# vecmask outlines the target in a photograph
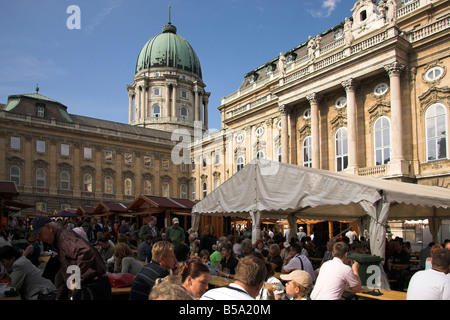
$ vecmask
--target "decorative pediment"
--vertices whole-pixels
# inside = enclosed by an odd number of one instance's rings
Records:
[[[299,130],[299,141],[303,141],[306,137],[311,135],[311,126],[310,121],[306,121],[306,122]]]
[[[123,177],[130,178],[134,178],[135,174],[133,171],[127,170],[126,170],[122,171],[122,173]]]
[[[347,118],[346,114],[342,112],[338,112],[338,115],[334,117],[331,121],[331,136],[333,136],[338,129],[347,125]]]
[[[17,156],[9,156],[11,157],[7,157],[7,160],[10,165],[15,165],[22,164],[24,163],[24,159]]]
[[[161,183],[162,182],[170,182],[172,179],[172,177],[168,175],[164,175],[160,176]]]
[[[435,87],[432,87],[426,92],[419,96],[420,106],[420,114],[423,115],[426,109],[431,105],[438,102],[443,103],[445,103],[448,107],[450,104],[450,88],[446,86],[447,87],[442,87],[442,88],[434,86]]]
[[[95,174],[96,169],[93,167],[89,165],[85,165],[81,166],[81,171],[85,173]]]
[[[115,170],[111,168],[103,168],[102,171],[103,175],[106,176],[113,176],[113,178],[115,174]]]
[[[375,120],[382,116],[389,116],[390,114],[391,109],[389,103],[383,103],[382,102],[375,104],[373,107],[368,110],[370,119],[371,126],[375,121]]]
[[[147,173],[144,173],[140,176],[142,176],[143,180],[148,180],[153,181],[154,176],[150,173],[146,172]]]
[[[50,164],[46,161],[42,159],[37,159],[33,160],[33,162],[36,167],[48,167],[49,165]]]

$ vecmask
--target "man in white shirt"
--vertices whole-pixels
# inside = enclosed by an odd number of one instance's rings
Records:
[[[240,260],[236,268],[234,278],[234,282],[227,286],[211,289],[204,293],[200,300],[254,300],[259,293],[262,286],[265,280],[267,272],[265,261],[254,255],[250,254]]]
[[[315,276],[314,269],[308,257],[302,254],[303,247],[298,244],[294,244],[291,248],[291,250],[284,262],[282,266],[282,273],[289,273],[294,270],[303,270],[309,273],[311,277],[313,282],[315,281]]]
[[[432,260],[432,268],[427,270],[416,272],[410,280],[407,292],[407,300],[450,300],[450,278],[448,274],[450,270],[450,251],[447,249],[438,249],[433,253]]]
[[[306,233],[303,231],[303,227],[301,225],[299,228],[299,232],[297,233],[297,237],[300,242],[302,238],[305,237],[306,237]]]
[[[343,242],[337,242],[333,247],[333,259],[326,262],[322,265],[313,290],[311,294],[311,300],[340,300],[347,284],[354,292],[359,292],[361,289],[361,282],[358,271],[359,267],[359,263],[355,261],[351,267],[345,263],[347,260],[347,256],[349,249],[348,245]]]

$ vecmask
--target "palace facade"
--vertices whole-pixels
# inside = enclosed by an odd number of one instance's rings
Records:
[[[414,1],[383,1],[359,0],[350,10],[351,16],[320,34],[310,36],[303,43],[245,74],[243,83],[237,91],[223,98],[220,106],[222,129],[193,145],[193,159],[198,164],[192,174],[196,189],[202,193],[196,197],[201,199],[254,158],[263,158],[316,168],[421,184],[450,187],[449,141],[448,137],[450,96],[448,68],[450,64],[450,11],[449,1],[418,0]]]
[[[0,111],[0,180],[15,181],[24,202],[36,203],[36,210],[49,212],[82,205],[95,206],[99,201],[130,203],[139,195],[157,195],[174,198],[202,199],[254,158],[263,158],[316,168],[421,184],[450,187],[449,141],[448,137],[450,98],[448,69],[450,65],[450,8],[448,0],[358,0],[349,11],[349,17],[319,34],[311,36],[298,45],[248,72],[238,90],[223,98],[220,107],[222,128],[197,139],[188,148],[190,161],[179,164],[172,161],[172,151],[178,142],[171,139],[172,131],[180,129],[194,136],[197,127],[203,133],[208,129],[208,102],[210,94],[203,83],[200,62],[194,50],[170,22],[143,46],[138,56],[132,85],[125,86],[129,97],[129,124],[124,124],[70,114],[66,106],[38,93],[11,95]]]

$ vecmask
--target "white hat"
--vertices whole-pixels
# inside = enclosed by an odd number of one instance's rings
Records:
[[[303,227],[301,226],[300,225],[299,230],[303,230]]]
[[[179,219],[177,218],[173,218],[172,223],[173,224],[179,224]]]
[[[311,288],[313,284],[312,279],[309,273],[303,270],[295,270],[287,274],[281,274],[280,277],[283,280],[288,281],[292,280],[296,282],[298,284],[306,288]]]
[[[290,247],[290,243],[287,241],[283,243],[284,248],[286,248]]]

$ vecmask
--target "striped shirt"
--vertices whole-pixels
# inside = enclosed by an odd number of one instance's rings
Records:
[[[148,297],[155,283],[158,278],[163,278],[169,275],[169,271],[164,268],[154,261],[152,261],[144,266],[141,270],[136,276],[131,288],[129,298],[131,300],[148,300]]]
[[[256,300],[248,294],[245,289],[235,283],[231,283],[230,286],[211,289],[204,293],[200,300]]]

